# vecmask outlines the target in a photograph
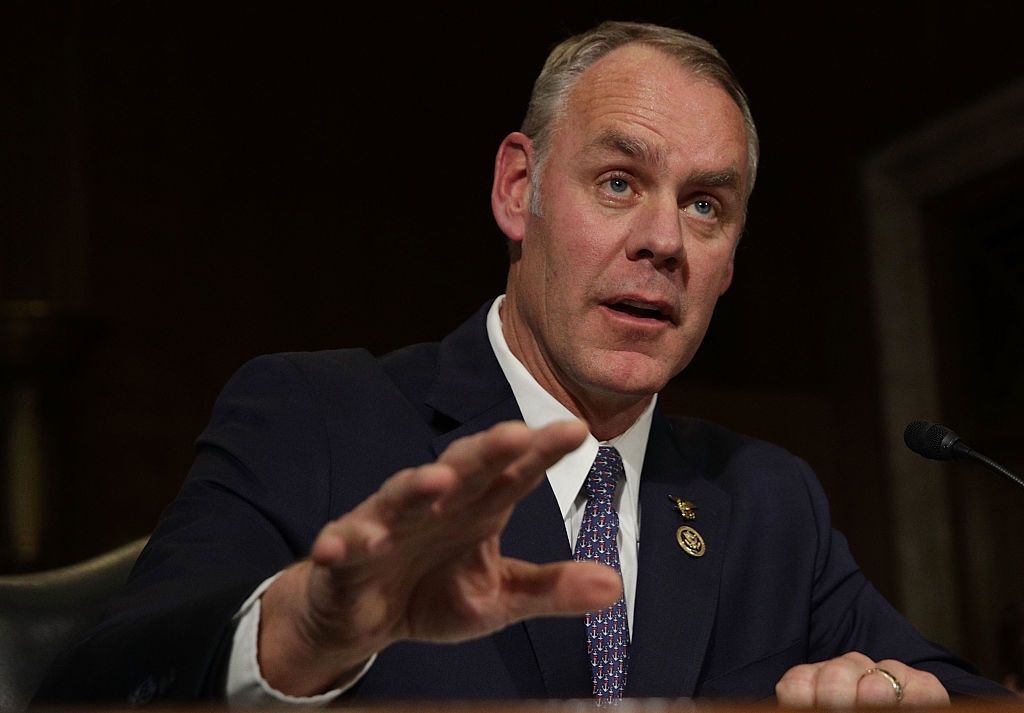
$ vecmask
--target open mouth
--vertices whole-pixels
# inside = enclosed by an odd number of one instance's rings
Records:
[[[670,317],[659,307],[655,305],[628,300],[618,302],[605,304],[609,309],[635,317],[646,319],[661,321],[669,321]]]

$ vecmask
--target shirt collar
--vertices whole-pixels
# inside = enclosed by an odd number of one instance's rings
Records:
[[[635,509],[639,490],[639,482],[657,395],[655,394],[646,408],[632,425],[623,433],[607,441],[600,442],[590,433],[580,446],[548,469],[548,477],[564,519],[578,495],[597,453],[599,445],[615,445],[623,460],[626,480],[623,496],[631,500],[626,505]],[[487,318],[487,332],[491,346],[505,376],[509,383],[526,424],[532,428],[539,428],[558,420],[573,420],[578,418],[542,387],[510,350],[503,335],[499,310],[505,295],[500,295],[491,306]]]

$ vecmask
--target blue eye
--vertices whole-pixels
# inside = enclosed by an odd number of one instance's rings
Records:
[[[717,217],[717,211],[713,202],[705,199],[697,199],[690,204],[686,208],[698,216],[705,218],[713,218]]]
[[[623,193],[629,190],[629,185],[626,180],[619,178],[613,178],[608,181],[609,188],[616,193]]]

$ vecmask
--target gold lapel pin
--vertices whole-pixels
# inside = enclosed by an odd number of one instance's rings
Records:
[[[676,540],[681,549],[689,555],[696,558],[702,557],[706,551],[706,545],[700,533],[689,525],[681,525],[676,532]],[[683,519],[691,521],[696,520],[696,507],[694,503],[669,494],[669,499],[675,504]]]
[[[669,499],[675,503],[682,517],[687,520],[696,520],[696,506],[691,502],[669,494]]]

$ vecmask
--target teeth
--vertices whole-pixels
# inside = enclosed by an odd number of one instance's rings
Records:
[[[631,300],[623,300],[621,304],[627,305],[635,308],[660,314],[661,310],[647,303]]]

